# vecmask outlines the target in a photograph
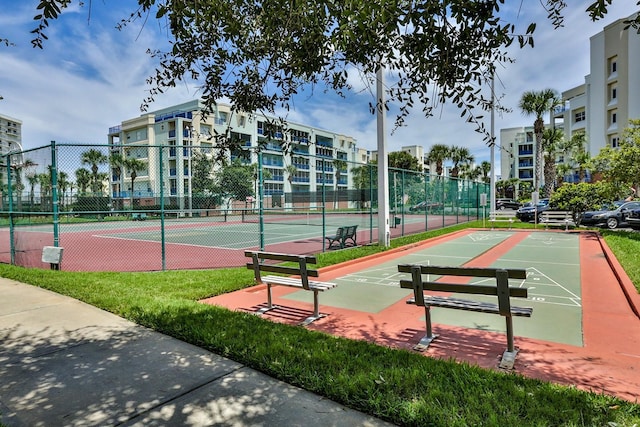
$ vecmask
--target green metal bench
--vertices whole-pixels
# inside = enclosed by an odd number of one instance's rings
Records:
[[[330,236],[326,236],[324,240],[327,240],[327,250],[336,248],[342,249],[348,246],[357,246],[357,224],[352,226],[346,226],[338,227],[335,234]]]
[[[418,351],[424,351],[437,336],[432,333],[430,307],[437,307],[503,315],[506,321],[507,347],[499,366],[505,369],[512,369],[517,352],[514,346],[514,340],[512,316],[531,317],[533,308],[527,307],[516,307],[511,305],[510,297],[528,298],[527,288],[509,287],[509,279],[526,279],[526,270],[520,269],[449,267],[414,265],[398,265],[398,271],[402,273],[411,273],[411,280],[400,280],[400,287],[408,289],[412,289],[415,296],[406,303],[424,307],[426,322],[426,334],[414,348]],[[462,284],[441,282],[430,280],[435,276],[459,276],[466,277],[493,278],[496,282],[489,284]],[[497,303],[492,303],[449,297],[426,295],[424,291],[447,292],[459,294],[492,295],[497,297]],[[422,275],[429,275],[426,281],[422,279]]]

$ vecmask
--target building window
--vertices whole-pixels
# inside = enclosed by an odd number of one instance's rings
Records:
[[[619,140],[618,136],[611,136],[610,139],[610,146],[613,148],[618,148],[619,146]]]
[[[612,112],[611,115],[611,123],[612,125],[617,123],[617,114],[616,112]]]
[[[534,136],[533,132],[527,132],[526,135],[526,142],[533,142],[534,140]]]
[[[609,58],[608,62],[609,74],[611,75],[615,75],[617,72],[617,56],[616,56]]]
[[[576,112],[574,118],[575,116],[575,123],[580,122],[585,120],[585,111],[579,111],[581,112]]]
[[[617,88],[615,87],[613,87],[611,91],[611,99],[613,100],[617,99]]]

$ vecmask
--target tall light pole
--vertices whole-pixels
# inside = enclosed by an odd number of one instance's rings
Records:
[[[496,145],[495,136],[495,71],[493,68],[491,79],[491,113],[490,130],[491,134],[490,157],[491,168],[490,177],[489,211],[495,210],[495,193],[496,195],[495,186],[495,143]]]
[[[386,128],[385,105],[384,81],[382,61],[380,61],[376,74],[377,120],[377,138],[378,160],[378,241],[380,245],[386,247],[390,246],[389,204],[389,189],[388,166],[388,160],[386,150]]]

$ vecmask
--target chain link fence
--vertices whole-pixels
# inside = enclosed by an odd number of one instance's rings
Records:
[[[211,147],[128,145],[121,146],[62,144],[52,143],[48,146],[0,157],[0,262],[28,267],[53,268],[41,260],[43,246],[63,247],[62,266],[65,270],[86,271],[144,271],[242,266],[245,262],[244,250],[253,249],[302,254],[328,251],[327,237],[335,235],[338,227],[356,226],[356,240],[358,245],[378,242],[378,172],[375,164],[359,164],[329,157],[313,157],[300,153],[282,153],[278,147],[267,147],[262,152],[246,151],[233,152],[224,162],[216,158]],[[487,184],[435,176],[413,171],[389,168],[390,231],[393,238],[481,218],[480,196],[489,192]]]

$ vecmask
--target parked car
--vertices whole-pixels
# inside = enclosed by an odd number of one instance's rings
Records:
[[[409,211],[412,212],[416,212],[428,210],[430,211],[443,208],[442,207],[442,203],[437,202],[423,201],[419,203],[410,207],[409,206]]]
[[[634,209],[629,212],[629,213],[626,219],[629,227],[635,230],[640,230],[640,209]]]
[[[599,226],[603,225],[610,229],[615,229],[622,225],[627,225],[627,217],[633,209],[640,209],[640,201],[632,201],[630,202],[623,202],[622,204],[614,203],[606,209],[595,211],[588,211],[583,213],[581,217],[581,224],[586,225]]]
[[[532,202],[527,202],[520,208],[516,212],[516,218],[523,222],[529,222],[533,221],[539,217],[541,212],[549,209],[549,199],[542,199],[534,206]]]
[[[509,209],[516,210],[520,208],[521,204],[518,202],[511,199],[504,198],[500,198],[496,200],[496,210],[500,210]]]

